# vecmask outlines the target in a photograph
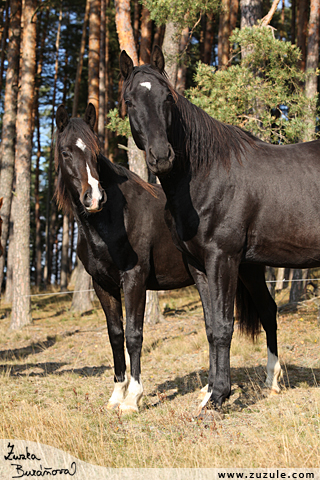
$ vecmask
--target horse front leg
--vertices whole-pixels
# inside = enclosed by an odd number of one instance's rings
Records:
[[[126,368],[124,348],[124,334],[122,312],[120,288],[111,288],[109,292],[105,290],[94,281],[92,282],[96,293],[99,299],[106,316],[108,332],[113,354],[114,364],[114,390],[107,404],[107,409],[113,409],[119,406],[125,399],[128,386],[128,381],[126,373]]]
[[[282,370],[278,358],[277,335],[277,307],[267,287],[265,279],[265,271],[264,266],[258,265],[245,264],[240,266],[239,273],[240,278],[250,294],[252,298],[253,307],[255,307],[259,315],[261,323],[266,333],[268,358],[267,365],[267,375],[265,383],[270,390],[272,394],[276,394],[280,392],[280,388],[278,382],[282,376]]]
[[[239,263],[239,259],[232,257],[219,250],[210,254],[206,263],[206,269],[208,281],[209,302],[210,314],[206,327],[207,336],[210,347],[210,357],[208,389],[208,393],[199,408],[205,407],[205,402],[209,400],[216,407],[220,407],[225,399],[229,397],[231,390],[230,361],[230,350],[233,331],[234,318],[233,320],[234,302],[237,285]]]
[[[123,285],[125,301],[126,315],[126,346],[130,359],[130,370],[131,376],[126,398],[119,407],[122,412],[138,412],[138,407],[141,401],[143,394],[143,388],[141,378],[141,354],[143,339],[143,326],[145,306],[146,296],[145,275],[139,270],[136,274],[132,271],[125,274]]]

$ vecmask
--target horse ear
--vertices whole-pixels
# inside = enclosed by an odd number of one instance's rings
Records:
[[[92,131],[94,131],[94,129],[96,121],[96,111],[94,105],[91,103],[89,103],[86,109],[84,118],[85,122],[89,125]]]
[[[64,106],[64,105],[61,104],[58,108],[56,114],[56,124],[58,129],[60,133],[63,131],[69,122],[69,118],[66,110]]]
[[[120,69],[122,77],[126,80],[131,74],[132,72],[134,67],[132,59],[129,57],[125,50],[122,50],[121,54],[120,55]]]
[[[150,63],[151,63],[151,66],[158,70],[161,73],[163,73],[165,65],[165,61],[163,53],[161,49],[158,45],[155,45],[152,51]]]

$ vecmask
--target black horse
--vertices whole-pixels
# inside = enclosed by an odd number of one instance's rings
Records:
[[[230,346],[233,330],[233,305],[239,277],[251,295],[252,303],[248,303],[248,312],[255,310],[267,334],[268,362],[275,379],[281,371],[277,356],[276,323],[276,306],[265,285],[264,266],[300,268],[320,266],[320,141],[284,146],[267,144],[237,127],[218,122],[173,90],[164,72],[164,59],[160,48],[156,47],[151,56],[151,64],[134,68],[130,57],[123,51],[120,58],[121,72],[124,78],[123,97],[127,107],[133,136],[138,147],[145,150],[148,167],[160,179],[171,215],[171,228],[177,246],[187,256],[188,262],[197,267],[199,279],[207,278],[207,291],[202,296],[210,354],[210,367],[208,396],[215,405],[220,406],[230,393]]]
[[[163,290],[181,288],[194,283],[181,253],[176,249],[164,220],[164,215],[166,199],[161,187],[150,185],[125,168],[112,163],[101,154],[97,137],[93,130],[96,118],[94,105],[88,104],[84,119],[74,118],[70,120],[64,106],[60,105],[55,115],[58,131],[55,152],[55,164],[57,172],[56,198],[58,205],[66,211],[72,211],[78,224],[78,240],[77,253],[85,268],[92,277],[95,290],[106,316],[108,331],[114,359],[114,391],[108,403],[110,408],[119,406],[122,411],[137,411],[143,391],[140,375],[140,359],[143,336],[143,322],[145,306],[146,290]],[[127,378],[124,348],[124,336],[120,288],[123,288],[126,313],[126,346],[130,357],[131,371],[130,384]]]

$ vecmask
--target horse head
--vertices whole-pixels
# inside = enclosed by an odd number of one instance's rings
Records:
[[[123,96],[127,109],[133,137],[138,147],[146,152],[146,162],[151,172],[159,176],[165,175],[171,171],[175,155],[170,139],[170,134],[173,110],[175,103],[176,94],[169,82],[164,72],[164,58],[161,49],[156,46],[151,55],[151,64],[134,68],[132,60],[124,50],[120,54],[120,70],[124,79]]]
[[[75,201],[80,201],[86,212],[93,213],[100,211],[106,201],[106,193],[102,188],[99,181],[98,163],[97,159],[100,152],[99,142],[94,131],[94,127],[96,120],[96,114],[95,107],[90,103],[87,108],[83,120],[76,118],[69,119],[68,115],[63,105],[59,106],[56,113],[56,123],[58,131],[56,146],[55,160],[56,168],[58,172],[57,197],[59,205],[64,208],[65,189],[69,192]]]

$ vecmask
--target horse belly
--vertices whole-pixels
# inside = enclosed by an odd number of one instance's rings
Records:
[[[311,221],[306,218],[300,222],[296,221],[289,221],[283,218],[277,222],[275,220],[276,214],[273,219],[266,221],[259,226],[257,225],[248,231],[247,242],[247,247],[245,253],[245,261],[260,263],[276,267],[305,268],[315,267],[320,265],[320,222]]]

